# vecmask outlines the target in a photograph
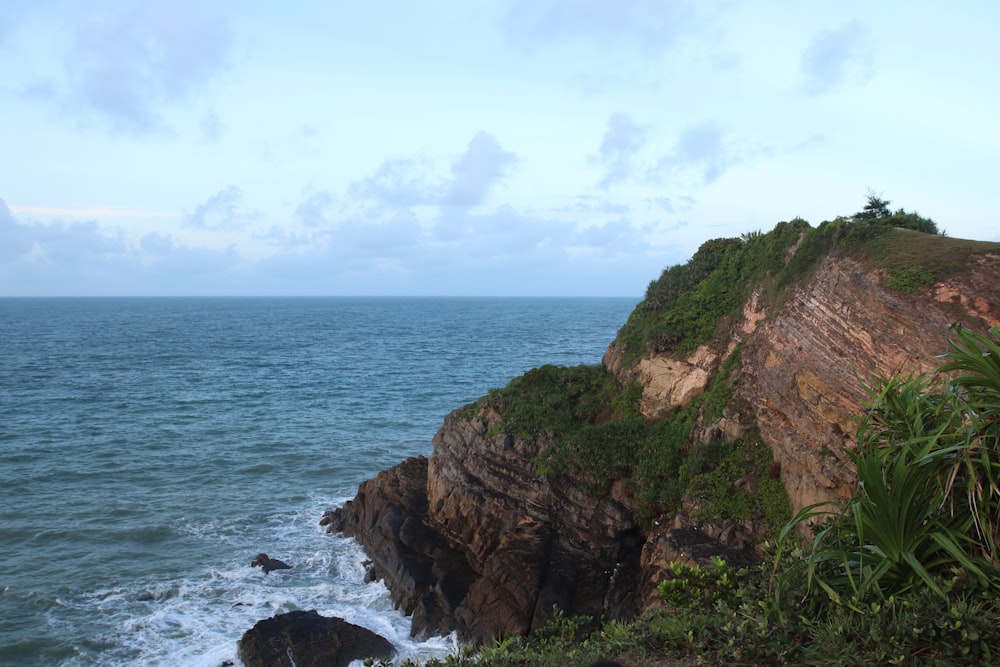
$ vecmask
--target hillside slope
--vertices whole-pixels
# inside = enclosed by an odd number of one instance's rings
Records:
[[[552,618],[553,609],[608,618],[627,617],[658,601],[655,588],[672,561],[701,562],[715,554],[733,562],[753,558],[756,544],[783,524],[792,510],[819,500],[846,498],[854,479],[846,453],[865,400],[864,382],[879,375],[928,371],[945,348],[950,324],[957,322],[978,330],[1000,323],[1000,244],[968,242],[857,219],[840,219],[814,228],[800,220],[779,224],[772,232],[707,242],[688,264],[663,271],[608,349],[602,367],[539,368],[448,416],[435,438],[431,459],[412,459],[361,485],[356,499],[323,519],[334,531],[358,538],[372,558],[372,576],[384,580],[420,635],[456,629],[468,641],[528,632]]]

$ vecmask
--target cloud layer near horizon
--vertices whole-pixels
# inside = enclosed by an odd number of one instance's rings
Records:
[[[0,6],[0,107],[9,132],[0,165],[0,295],[109,294],[614,294],[638,296],[663,267],[683,261],[705,240],[769,227],[798,215],[815,223],[858,209],[869,186],[905,208],[933,217],[953,236],[1000,240],[990,169],[1000,142],[992,128],[999,93],[981,85],[1000,49],[980,34],[999,9],[969,2],[969,13],[847,3],[819,9],[733,0],[695,2],[518,0],[419,7],[378,2],[347,8],[310,1],[279,10],[266,3],[106,1],[84,7],[66,0]],[[935,55],[919,47],[932,36],[943,46]]]

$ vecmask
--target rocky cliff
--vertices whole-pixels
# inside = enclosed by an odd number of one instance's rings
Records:
[[[357,538],[372,557],[372,576],[385,580],[399,606],[412,615],[415,634],[456,630],[468,641],[532,631],[551,617],[553,609],[608,618],[626,617],[657,601],[655,588],[671,561],[703,562],[713,554],[737,563],[753,558],[754,539],[770,528],[760,515],[728,518],[698,513],[706,499],[690,491],[667,512],[651,518],[636,496],[637,484],[627,479],[614,480],[594,492],[593,485],[573,474],[538,474],[537,457],[552,445],[552,434],[529,437],[506,432],[503,414],[487,400],[452,412],[434,438],[430,459],[412,459],[362,485],[355,500],[324,518],[332,530]],[[699,408],[688,437],[693,442],[760,440],[774,455],[770,473],[783,481],[792,508],[847,497],[853,483],[848,448],[866,397],[863,382],[881,374],[929,372],[946,349],[950,323],[959,321],[979,329],[1000,324],[1000,247],[989,244],[963,256],[961,269],[917,290],[903,291],[886,287],[891,274],[857,256],[828,254],[778,298],[765,297],[765,285],[748,285],[742,307],[708,340],[687,353],[653,347],[644,354],[630,356],[622,340],[611,343],[603,363],[621,387],[640,386],[639,408],[648,424],[671,417],[704,394],[726,360],[739,348],[739,364],[729,377],[732,389],[727,406],[711,418]],[[754,490],[759,480],[749,473],[732,479],[730,491]]]
[[[884,288],[884,276],[851,259],[826,259],[809,282],[802,286],[775,316],[759,322],[743,353],[744,380],[738,392],[753,406],[753,419],[779,465],[793,509],[827,500],[847,498],[854,478],[844,450],[851,444],[866,396],[862,383],[879,376],[930,372],[941,362],[936,358],[946,351],[950,325],[960,320],[980,330],[1000,324],[1000,255],[971,257],[965,268],[917,295]]]

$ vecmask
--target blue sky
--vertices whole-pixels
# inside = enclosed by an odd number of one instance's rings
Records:
[[[1000,2],[854,2],[818,3],[760,0],[530,0],[394,2],[157,0],[0,0],[0,295],[640,295],[664,267],[686,261],[704,240],[770,228],[799,215],[814,224],[860,209],[869,188],[898,206],[933,218],[950,236],[999,241],[1000,87],[998,83]]]

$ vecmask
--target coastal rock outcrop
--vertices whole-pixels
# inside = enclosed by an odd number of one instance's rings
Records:
[[[238,655],[245,667],[345,667],[354,661],[369,658],[388,658],[396,652],[388,640],[366,629],[335,617],[325,617],[312,610],[308,611],[292,611],[259,621],[238,642]]]
[[[530,631],[551,619],[553,606],[574,613],[614,618],[637,611],[633,584],[643,539],[630,497],[619,483],[598,499],[589,495],[571,478],[536,475],[533,460],[545,443],[499,432],[500,415],[484,405],[474,417],[457,410],[449,415],[434,439],[434,453],[429,461],[427,492],[430,524],[457,550],[461,550],[477,577],[456,614],[459,630],[475,640]],[[493,620],[484,626],[483,618]]]
[[[278,570],[282,570],[291,569],[291,566],[280,560],[271,558],[265,553],[259,553],[251,563],[251,567],[261,567],[264,573],[268,575],[271,571]]]
[[[434,456],[412,458],[362,484],[355,499],[323,518],[330,531],[357,538],[372,558],[375,576],[386,583],[398,607],[411,616],[415,636],[457,630],[462,639],[477,642],[508,635],[526,633],[550,620],[555,606],[568,612],[615,618],[637,612],[634,584],[643,540],[629,499],[620,485],[600,499],[594,499],[569,480],[536,476],[531,461],[541,444],[495,432],[499,414],[486,410],[471,418],[460,409],[450,414],[434,439]]]
[[[357,538],[372,559],[372,576],[384,580],[399,608],[412,616],[415,635],[457,631],[462,640],[475,642],[535,630],[551,618],[554,609],[608,619],[631,616],[657,601],[656,586],[674,561],[701,563],[714,554],[735,565],[745,564],[764,528],[751,519],[689,520],[698,514],[700,499],[684,497],[675,515],[641,521],[631,485],[616,480],[596,496],[573,476],[538,474],[535,460],[548,444],[544,438],[518,438],[502,431],[502,418],[487,400],[451,412],[434,438],[431,458],[412,458],[360,485],[356,499],[323,518],[331,531]],[[916,294],[886,288],[886,275],[847,256],[823,257],[805,278],[767,306],[759,288],[713,340],[678,359],[665,352],[648,353],[626,364],[622,345],[612,342],[602,362],[622,387],[640,385],[640,411],[650,422],[664,417],[699,396],[738,346],[740,363],[732,368],[732,400],[709,421],[699,411],[688,439],[702,443],[735,441],[749,434],[772,451],[774,462],[766,476],[783,481],[794,512],[809,504],[848,497],[855,478],[846,450],[851,444],[866,397],[863,383],[877,376],[931,371],[948,348],[949,325],[957,321],[982,329],[1000,324],[1000,254],[981,254],[967,258],[968,268]],[[733,488],[753,488],[754,479],[733,480]]]
[[[456,612],[476,576],[461,552],[452,548],[446,539],[430,527],[427,509],[427,458],[415,456],[361,484],[354,500],[326,514],[321,522],[329,531],[358,539],[370,557],[368,580],[383,580],[391,594],[396,607],[412,617],[413,634],[420,636],[450,633],[455,624]]]

